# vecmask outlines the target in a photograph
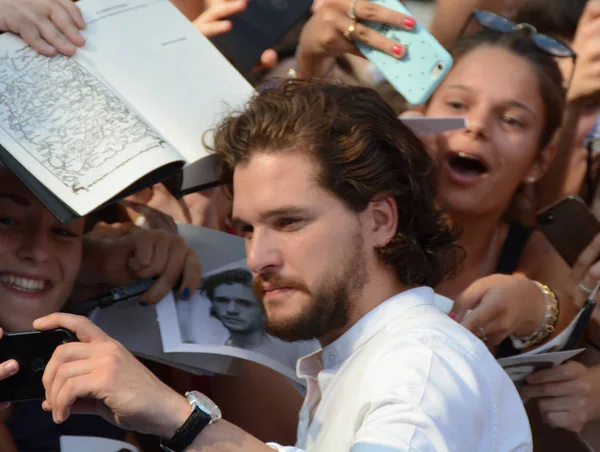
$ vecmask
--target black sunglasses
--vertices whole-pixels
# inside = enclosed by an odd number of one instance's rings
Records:
[[[567,89],[570,86],[574,71],[577,54],[571,49],[569,45],[559,39],[538,32],[536,28],[532,25],[527,23],[517,23],[503,16],[488,11],[474,10],[469,18],[462,27],[459,36],[463,36],[469,25],[473,21],[483,28],[492,31],[500,33],[508,33],[522,31],[526,33],[540,50],[554,57],[563,58],[569,58],[573,60],[573,65],[567,86]]]

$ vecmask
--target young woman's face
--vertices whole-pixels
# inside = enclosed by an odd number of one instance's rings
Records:
[[[41,316],[58,311],[70,295],[81,264],[84,220],[77,220],[68,224],[61,224],[14,175],[4,168],[0,168],[0,326],[9,331],[32,330],[32,321]]]
[[[508,206],[518,187],[530,177],[538,179],[544,174],[539,164],[539,142],[545,120],[544,107],[536,74],[528,61],[504,49],[488,46],[480,46],[460,58],[432,98],[426,112],[427,116],[460,116],[468,118],[468,128],[439,135],[435,147],[440,165],[440,195],[447,204],[451,212],[467,216],[495,214],[501,214]]]

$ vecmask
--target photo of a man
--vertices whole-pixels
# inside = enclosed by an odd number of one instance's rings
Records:
[[[211,302],[210,314],[218,319],[229,332],[230,336],[225,343],[226,345],[250,349],[254,349],[261,346],[268,338],[264,329],[264,312],[262,307],[253,292],[252,285],[252,276],[248,270],[238,268],[224,271],[207,277],[202,281],[200,289]]]

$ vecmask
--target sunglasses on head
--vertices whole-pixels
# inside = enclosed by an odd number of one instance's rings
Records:
[[[573,60],[573,67],[567,86],[570,85],[575,66],[576,54],[567,44],[559,39],[540,33],[537,30],[533,25],[526,23],[517,23],[503,16],[488,11],[474,10],[471,15],[462,28],[459,36],[463,36],[470,23],[475,22],[484,29],[500,33],[508,33],[521,31],[525,33],[530,37],[538,49],[554,57],[563,58],[569,58]]]

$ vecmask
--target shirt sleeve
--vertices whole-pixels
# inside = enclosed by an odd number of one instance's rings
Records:
[[[279,452],[304,452],[303,450],[292,446],[282,446],[275,443],[267,443],[267,447],[268,446],[275,450]]]

